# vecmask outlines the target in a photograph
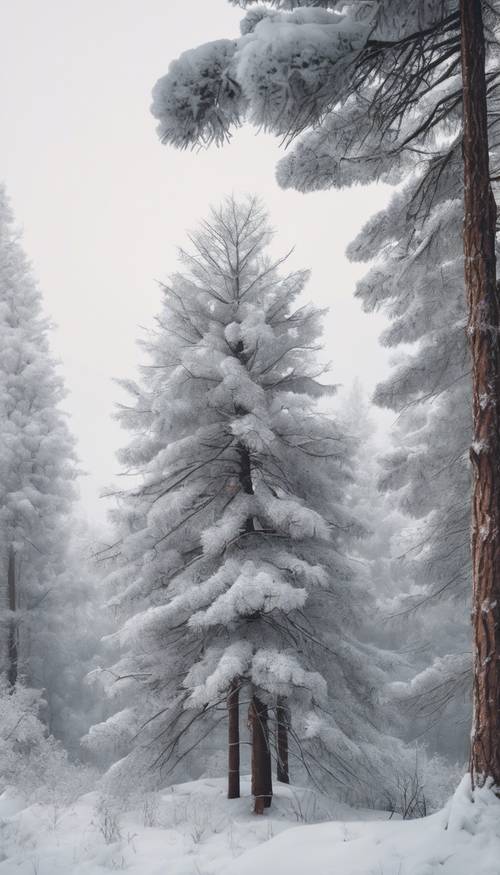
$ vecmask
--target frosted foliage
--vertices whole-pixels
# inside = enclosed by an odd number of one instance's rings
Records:
[[[203,661],[195,665],[188,673],[186,677],[186,685],[190,688],[191,692],[188,702],[189,707],[208,705],[218,700],[224,700],[231,682],[237,677],[248,675],[252,662],[252,645],[243,641],[228,646],[221,655],[219,650],[209,651]]]
[[[254,563],[247,561],[243,566],[240,573],[227,592],[220,596],[202,613],[196,614],[190,618],[189,625],[196,627],[227,625],[241,617],[245,618],[256,613],[262,615],[276,611],[281,611],[287,614],[303,606],[306,600],[306,591],[290,585],[272,567],[268,569],[256,567]]]
[[[277,164],[277,181],[282,188],[293,188],[303,192],[345,187],[357,184],[367,184],[375,180],[391,184],[399,182],[407,168],[409,159],[398,154],[388,154],[381,149],[374,130],[373,120],[364,107],[359,107],[352,101],[342,107],[342,112],[331,112],[315,130],[304,135]],[[367,154],[366,142],[370,137],[374,148],[372,154]],[[359,134],[359,145],[352,145],[353,131]]]
[[[237,42],[229,40],[218,40],[199,49],[185,52],[177,61],[172,62],[167,75],[158,81],[153,91],[152,113],[159,120],[158,133],[162,140],[181,145],[200,139],[214,139],[218,142],[224,141],[227,128],[238,123],[245,106],[240,90],[230,74]]]
[[[455,654],[437,658],[421,672],[406,683],[402,682],[394,682],[390,687],[390,694],[401,703],[410,703],[426,695],[431,687],[438,689],[443,701],[449,696],[466,688],[470,682],[469,677],[471,668],[470,663],[470,658],[467,654],[463,654],[459,657]]]
[[[229,57],[221,50],[214,55],[211,43],[188,52],[205,70],[207,57],[211,59],[206,73],[211,83],[206,100],[199,102],[197,87],[189,84],[188,76],[179,81],[173,69],[159,82],[165,106],[155,101],[152,112],[160,121],[160,137],[179,146],[223,140],[245,119],[284,138],[290,150],[277,166],[279,185],[305,191],[374,181],[397,182],[420,161],[420,156],[459,128],[461,120],[459,65],[458,0],[419,0],[410,4],[401,0],[383,0],[379,3],[300,0],[274,0],[267,3],[249,2],[235,3],[247,11]]]
[[[370,20],[363,26],[339,15],[334,15],[324,9],[295,9],[292,13],[263,17],[248,35],[241,40],[236,57],[236,76],[248,101],[250,119],[259,125],[263,125],[278,134],[287,133],[291,128],[302,127],[312,113],[318,116],[332,101],[332,95],[341,94],[345,88],[344,77],[348,75],[346,58],[351,63],[353,54],[364,46],[370,27]]]
[[[287,11],[275,11],[261,7],[248,13],[241,26],[242,34],[239,40],[210,43],[183,54],[154,88],[152,112],[159,121],[159,134],[162,140],[180,146],[215,140],[220,143],[245,114],[257,125],[263,125],[278,133],[288,132],[291,126],[301,126],[313,116],[318,115],[345,91],[346,66],[366,42],[372,23],[372,7],[365,3],[365,15],[354,17],[316,6],[297,6]]]
[[[251,672],[254,683],[272,693],[277,692],[284,697],[288,696],[290,689],[296,687],[310,694],[311,702],[324,703],[327,697],[327,686],[324,678],[318,672],[306,672],[292,654],[271,650],[258,650],[252,659]]]
[[[381,760],[389,762],[395,742],[384,737],[376,690],[385,682],[377,648],[369,648],[369,661],[358,654],[372,596],[358,582],[348,555],[350,543],[361,529],[344,503],[351,476],[352,447],[333,418],[318,409],[318,400],[333,394],[318,354],[321,312],[310,305],[298,304],[308,274],[282,272],[282,260],[271,260],[267,248],[271,234],[264,211],[254,198],[239,202],[229,199],[190,235],[191,249],[181,252],[182,271],[165,284],[156,330],[142,344],[148,357],[140,385],[131,387],[131,406],[119,409],[118,417],[133,435],[121,458],[138,472],[135,486],[123,494],[116,520],[121,537],[111,552],[116,556],[109,578],[110,601],[122,623],[121,632],[108,641],[114,664],[101,678],[113,698],[116,716],[90,732],[86,743],[97,747],[104,737],[124,758],[112,770],[113,781],[162,780],[178,767],[193,768],[198,754],[188,755],[226,719],[222,705],[234,680],[243,688],[242,701],[257,693],[273,713],[279,697],[286,697],[297,739],[326,764],[335,755],[337,779],[354,767],[361,788],[366,777],[365,744],[381,741]],[[328,748],[328,740],[349,736],[349,764]],[[146,768],[153,761],[165,771]]]
[[[414,0],[410,6],[402,0],[385,0],[378,4],[380,8],[380,21],[379,26],[396,33],[400,30],[409,30],[413,31],[431,26],[434,22],[451,13],[456,7],[456,3],[445,0]],[[307,7],[322,7],[328,9],[344,9],[349,8],[350,12],[355,12],[354,5],[347,2],[338,0],[268,0],[267,6],[284,10],[288,10]],[[244,8],[251,8],[257,3],[262,8],[262,0],[229,0],[230,4]],[[364,5],[369,6],[368,2]]]

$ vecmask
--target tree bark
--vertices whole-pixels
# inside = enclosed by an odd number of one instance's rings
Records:
[[[273,793],[272,788],[272,779],[271,756],[269,742],[268,719],[268,708],[255,694],[251,701],[249,709],[249,721],[252,738],[252,776],[251,787],[254,798],[254,812],[259,815],[263,814],[265,808],[270,807]]]
[[[488,776],[500,787],[500,415],[499,294],[497,289],[495,247],[496,206],[490,184],[485,67],[485,46],[481,0],[461,0],[461,48],[463,89],[464,229],[465,280],[469,311],[468,332],[472,361],[473,403],[473,440],[470,452],[473,474],[472,534],[473,602],[472,608],[474,665],[474,709],[471,748],[471,773],[473,783],[482,784]]]
[[[276,712],[277,730],[277,780],[284,783],[290,784],[289,771],[288,738],[289,714],[286,705],[286,700],[282,697],[278,697]]]
[[[14,548],[10,546],[8,554],[8,569],[7,573],[8,593],[8,605],[11,616],[9,621],[8,642],[8,671],[7,675],[9,684],[12,690],[17,682],[18,672],[18,655],[17,632],[17,623],[14,615],[17,607],[16,580],[15,554]]]
[[[239,679],[235,678],[232,683],[230,689],[227,702],[228,714],[228,799],[240,798],[240,747],[239,724]]]

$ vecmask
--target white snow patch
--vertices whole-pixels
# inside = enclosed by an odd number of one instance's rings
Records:
[[[380,875],[498,875],[500,868],[500,802],[489,786],[472,792],[467,775],[444,810],[424,819],[411,821],[387,820],[387,813],[352,809],[313,792],[277,784],[272,807],[262,818],[251,814],[249,778],[242,779],[242,799],[229,801],[225,797],[225,779],[206,779],[175,786],[165,791],[147,796],[124,812],[96,792],[86,794],[65,809],[50,805],[21,805],[19,794],[9,790],[0,795],[0,875],[101,875],[107,871],[126,871],[133,875],[271,875],[284,871],[289,875]]]

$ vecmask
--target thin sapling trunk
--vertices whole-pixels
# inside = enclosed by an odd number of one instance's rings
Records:
[[[232,683],[229,691],[227,703],[228,713],[228,799],[240,798],[240,746],[239,723],[239,679],[235,678]]]
[[[277,704],[276,713],[277,731],[276,735],[277,745],[277,780],[284,783],[290,783],[289,772],[288,739],[289,713],[286,705],[286,701],[283,697],[279,697]]]

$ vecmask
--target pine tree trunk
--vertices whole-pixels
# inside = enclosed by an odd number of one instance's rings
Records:
[[[254,797],[254,813],[263,814],[265,808],[270,807],[272,798],[272,777],[271,758],[269,742],[268,719],[268,708],[255,694],[251,701],[249,709],[249,721],[251,729],[252,741],[252,793]]]
[[[240,798],[240,747],[239,724],[239,693],[240,679],[236,678],[232,681],[229,691],[228,700],[228,799]],[[237,449],[239,461],[239,482],[245,494],[254,494],[251,474],[251,462],[249,450],[239,443]],[[252,517],[248,517],[244,524],[243,532],[254,532],[254,522]]]
[[[8,640],[8,683],[13,690],[17,681],[18,671],[17,625],[15,617],[11,616],[9,623]],[[17,604],[15,556],[14,548],[10,546],[8,556],[8,604],[11,615],[15,614]]]
[[[239,679],[237,678],[232,681],[227,701],[228,715],[228,799],[240,798],[240,748],[239,725]]]
[[[500,787],[500,413],[499,296],[496,281],[495,241],[496,207],[490,186],[485,68],[485,46],[481,0],[461,0],[461,39],[464,129],[463,146],[465,195],[464,233],[465,276],[469,310],[468,333],[472,358],[473,400],[473,441],[471,449],[473,477],[472,533],[474,669],[474,709],[471,750],[471,772],[473,782],[480,784],[489,776]]]
[[[286,705],[286,701],[283,697],[279,697],[276,710],[277,730],[277,780],[284,783],[290,784],[289,772],[288,739],[289,713]]]
[[[270,807],[272,796],[272,772],[269,739],[267,706],[253,695],[249,708],[249,723],[252,739],[252,754],[251,758],[252,778],[252,793],[254,797],[254,813],[263,814],[264,808]],[[250,496],[254,494],[252,475],[251,455],[245,444],[239,443],[237,449],[239,460],[239,481],[243,491]],[[239,340],[236,350],[237,358],[246,365],[243,343]],[[255,531],[254,518],[250,516],[245,522],[244,531],[250,533]],[[239,415],[245,415],[248,410],[237,404],[235,412]]]

